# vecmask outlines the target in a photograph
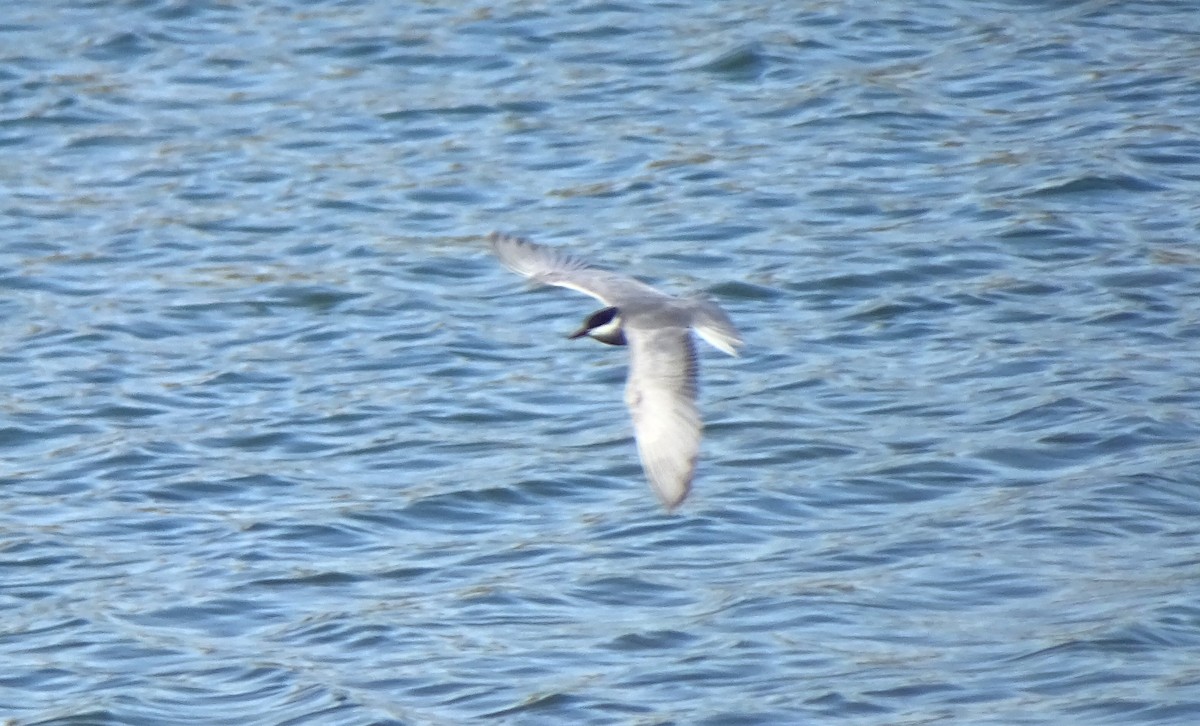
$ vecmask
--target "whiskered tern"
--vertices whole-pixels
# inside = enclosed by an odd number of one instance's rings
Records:
[[[698,362],[691,330],[723,352],[736,356],[742,340],[731,320],[717,304],[701,297],[675,298],[628,276],[600,269],[559,248],[540,245],[520,237],[494,233],[488,239],[501,264],[532,281],[579,291],[601,301],[606,306],[588,317],[570,338],[591,337],[609,345],[628,346],[630,354],[625,400],[631,414],[639,455],[651,486],[669,512],[682,503],[691,489],[702,433],[702,424],[696,402]]]

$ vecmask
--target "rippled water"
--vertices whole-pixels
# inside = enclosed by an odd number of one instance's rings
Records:
[[[686,3],[34,2],[0,11],[0,370],[8,390],[0,421],[0,720],[13,724],[743,723],[966,724],[1194,724],[1200,721],[1200,20],[1191,3],[869,2]],[[494,228],[525,233],[683,292],[705,291],[721,300],[748,338],[740,360],[705,349],[701,404],[709,427],[695,493],[677,516],[664,515],[642,478],[622,402],[623,351],[563,338],[595,305],[568,290],[528,289],[487,255],[482,237]]]

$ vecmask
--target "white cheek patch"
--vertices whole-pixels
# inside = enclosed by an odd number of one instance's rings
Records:
[[[619,315],[608,322],[592,329],[591,334],[600,337],[610,337],[616,334],[621,330],[622,322]]]

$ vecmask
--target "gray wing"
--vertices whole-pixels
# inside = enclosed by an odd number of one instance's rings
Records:
[[[653,288],[631,278],[595,268],[576,256],[557,248],[540,245],[523,238],[493,232],[488,239],[493,251],[503,265],[514,272],[539,283],[563,287],[584,293],[609,305],[620,306],[623,301],[642,296],[666,296]]]
[[[694,343],[687,327],[663,327],[647,328],[627,325],[625,331],[630,353],[630,364],[626,392],[626,402],[632,417],[639,456],[650,484],[668,511],[673,510],[687,497],[692,484],[702,433],[702,424],[696,402],[698,368]]]

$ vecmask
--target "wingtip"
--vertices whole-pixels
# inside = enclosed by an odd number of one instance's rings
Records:
[[[683,479],[676,481],[663,481],[647,470],[647,477],[652,488],[663,507],[668,514],[673,514],[688,498],[692,489],[692,476],[694,472],[695,462],[692,461],[692,469]]]
[[[664,499],[660,500],[665,513],[669,515],[674,515],[678,513],[680,508],[687,499],[686,493],[683,497],[673,501],[668,501]]]
[[[536,271],[534,266],[531,266],[530,259],[531,252],[535,251],[540,247],[528,239],[514,234],[497,231],[493,231],[486,238],[492,252],[504,267],[525,277],[533,277]]]
[[[498,248],[501,244],[508,243],[513,243],[515,244],[527,241],[518,236],[494,230],[485,237],[490,247],[494,250]]]
[[[681,507],[687,499],[687,495],[673,502],[669,502],[663,501],[662,503],[664,511],[667,515],[674,515],[678,514]]]

